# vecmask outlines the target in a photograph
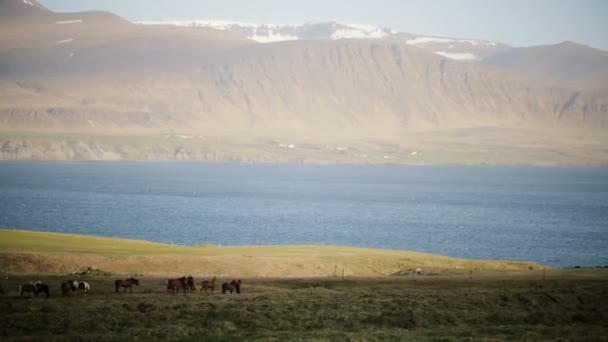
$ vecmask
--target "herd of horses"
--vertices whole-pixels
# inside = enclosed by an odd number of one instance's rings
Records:
[[[184,277],[173,279],[168,279],[167,284],[167,292],[170,292],[174,294],[181,292],[185,294],[188,292],[195,292],[196,288],[194,278],[191,276],[182,276]],[[222,290],[222,294],[226,294],[228,291],[232,294],[235,290],[237,294],[241,294],[241,286],[242,282],[240,279],[236,280],[233,279],[231,282],[224,282],[221,286]],[[215,292],[217,278],[215,276],[211,279],[202,281],[199,293],[210,291],[211,292]]]
[[[168,293],[176,294],[180,292],[184,294],[196,291],[195,281],[192,276],[184,276],[174,279],[168,279],[166,288]],[[71,297],[76,293],[80,293],[85,296],[90,290],[90,284],[84,281],[74,280],[68,280],[60,284],[62,296],[67,297]],[[50,297],[50,290],[48,285],[40,281],[20,285],[19,288],[20,297],[29,296],[33,296],[37,297],[39,293],[44,293],[47,299]],[[139,286],[139,280],[135,278],[131,277],[126,279],[117,279],[114,283],[116,293],[120,292],[121,287],[126,294],[127,289],[133,292],[132,285]],[[221,284],[222,294],[231,293],[235,292],[240,295],[242,280],[233,280],[230,282],[225,282]],[[200,285],[200,293],[207,292],[208,289],[211,294],[215,291],[217,280],[215,276],[211,279],[203,280]],[[2,287],[0,286],[0,294],[4,294]]]
[[[36,281],[25,284],[20,285],[19,288],[20,297],[29,296],[33,296],[37,297],[40,293],[44,293],[46,298],[50,298],[50,289],[48,285],[40,281]],[[61,283],[61,288],[62,296],[72,296],[74,292],[78,291],[85,295],[89,292],[90,286],[87,282],[75,280],[68,280],[68,281]]]

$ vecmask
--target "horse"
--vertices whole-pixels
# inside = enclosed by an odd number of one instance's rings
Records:
[[[72,281],[68,281],[61,283],[61,288],[62,296],[70,297],[72,296],[72,292],[76,289],[74,289]]]
[[[180,291],[180,289],[183,290],[183,291],[185,295],[185,288],[187,285],[186,277],[180,277],[182,278],[174,279],[168,279],[167,284],[167,292],[171,291],[171,293],[175,294],[175,293]]]
[[[82,281],[74,280],[70,280],[67,282],[71,284],[71,288],[73,292],[80,290],[86,297],[86,294],[90,291],[90,287],[89,283]]]
[[[237,294],[239,295],[241,291],[241,282],[240,278],[237,282],[237,280],[233,280],[229,283],[226,282],[222,284],[222,293],[225,295],[228,290],[232,294],[235,289]]]
[[[5,293],[3,289],[2,284],[0,284],[0,294],[5,294]]]
[[[127,288],[130,289],[131,294],[132,292],[132,286],[134,285],[139,286],[139,282],[138,279],[133,278],[129,278],[125,280],[120,279],[116,280],[115,281],[115,292],[119,293],[119,288],[122,287],[124,288],[123,293],[125,293]]]
[[[38,294],[38,289],[37,284],[27,283],[29,284],[23,284],[19,286],[20,297],[23,297],[24,294],[30,294],[33,296],[37,296]]]
[[[45,293],[47,299],[48,298],[50,297],[50,293],[49,286],[39,281],[35,285],[37,291],[36,293],[36,297],[39,292]]]
[[[185,293],[186,292],[192,292],[196,290],[194,278],[192,276],[188,276],[186,279],[186,283],[183,289]]]
[[[213,293],[216,286],[216,278],[215,276],[210,280],[206,280],[202,281],[201,286],[200,292],[202,293],[204,291],[205,293],[207,289],[210,289],[211,293],[212,291]]]

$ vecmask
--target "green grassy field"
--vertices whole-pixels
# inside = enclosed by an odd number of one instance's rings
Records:
[[[169,245],[142,241],[62,234],[12,230],[0,230],[0,267],[5,273],[20,274],[65,274],[77,271],[90,265],[114,274],[169,275],[177,273],[186,273],[202,275],[224,275],[254,277],[292,277],[345,275],[350,276],[383,276],[399,273],[405,273],[414,268],[423,268],[425,273],[452,274],[458,273],[465,274],[471,269],[490,270],[517,270],[525,273],[541,271],[542,266],[531,262],[514,261],[471,260],[417,252],[333,246],[234,246],[224,247],[209,245],[194,247]]]
[[[12,277],[2,281],[6,293],[0,297],[0,340],[7,341],[145,340],[149,341],[190,340],[354,340],[358,341],[421,340],[459,341],[463,340],[596,341],[606,340],[608,331],[608,274],[602,270],[594,270],[597,279],[554,279],[546,281],[522,278],[506,280],[488,278],[484,280],[436,279],[430,276],[408,277],[334,279],[244,279],[242,294],[198,293],[172,295],[165,292],[165,279],[143,278],[132,294],[114,293],[112,277],[86,278],[91,284],[91,291],[87,296],[61,297],[58,285],[67,277]],[[20,298],[17,290],[20,283],[39,279],[51,285],[51,298]],[[318,282],[320,287],[312,287],[313,282]]]
[[[141,241],[0,229],[0,282],[5,293],[0,296],[0,341],[103,341],[144,340],[148,341],[253,340],[344,340],[367,341],[402,340],[485,340],[517,340],[540,341],[571,340],[590,341],[605,340],[608,332],[608,269],[547,269],[532,263],[457,259],[421,253],[332,246],[252,246],[230,247],[207,246],[193,247],[167,245]],[[200,281],[218,275],[218,284],[238,277],[243,279],[243,292],[239,294],[204,293],[174,294],[166,293],[166,279],[192,274],[200,287]],[[51,286],[51,298],[20,298],[18,290],[20,284],[40,280]],[[86,296],[61,297],[60,282],[74,278],[89,281],[92,291]],[[114,293],[113,281],[128,273],[140,278],[140,286],[134,288],[134,293]],[[73,275],[71,271],[92,262],[104,272]],[[413,275],[407,269],[413,266],[425,267],[421,275]]]

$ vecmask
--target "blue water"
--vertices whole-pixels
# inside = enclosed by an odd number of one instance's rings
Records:
[[[0,227],[143,239],[168,243],[194,245],[208,243],[227,245],[263,244],[333,244],[421,251],[468,258],[530,260],[553,266],[608,265],[608,168],[567,168],[440,166],[339,166],[163,163],[54,163],[2,162],[0,166]]]

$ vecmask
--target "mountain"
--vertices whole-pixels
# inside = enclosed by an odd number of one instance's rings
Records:
[[[48,9],[40,4],[35,0],[2,0],[0,3],[0,16],[3,20],[21,18],[25,16],[29,16],[46,13],[50,13]]]
[[[293,40],[328,39],[370,39],[383,38],[395,33],[388,29],[384,29],[370,25],[361,25],[335,22],[331,22],[297,25],[267,24],[261,24],[237,22],[225,21],[203,20],[179,20],[177,21],[145,21],[135,22],[141,25],[163,25],[187,27],[200,27],[232,32],[239,35],[258,42],[264,43]]]
[[[498,66],[519,72],[540,81],[555,85],[579,89],[597,89],[608,90],[608,51],[599,50],[583,45],[571,42],[564,42],[559,44],[551,45],[509,49],[484,59],[484,64]]]
[[[480,60],[503,51],[509,47],[503,44],[484,40],[468,39],[460,39],[414,35],[376,26],[337,22],[309,23],[298,25],[270,24],[261,24],[225,21],[203,20],[176,20],[172,21],[141,21],[136,23],[142,25],[174,26],[196,28],[208,28],[223,31],[231,32],[245,38],[262,43],[269,43],[296,40],[328,40],[351,39],[381,39],[404,43],[429,50],[444,57],[457,60]]]
[[[405,43],[409,45],[427,49],[437,54],[450,59],[458,60],[479,61],[511,49],[508,45],[492,41],[475,39],[460,39],[440,37],[424,36],[416,36],[405,34],[398,35],[403,39],[405,39]]]
[[[606,93],[580,91],[546,85],[502,68],[448,59],[418,45],[417,37],[388,37],[373,39],[308,39],[262,44],[226,30],[158,25],[136,25],[107,12],[56,13],[40,10],[34,18],[0,21],[0,133],[0,155],[5,159],[174,159],[271,161],[416,162],[466,162],[601,163],[607,160],[602,138],[608,122],[602,109],[608,101]]]

